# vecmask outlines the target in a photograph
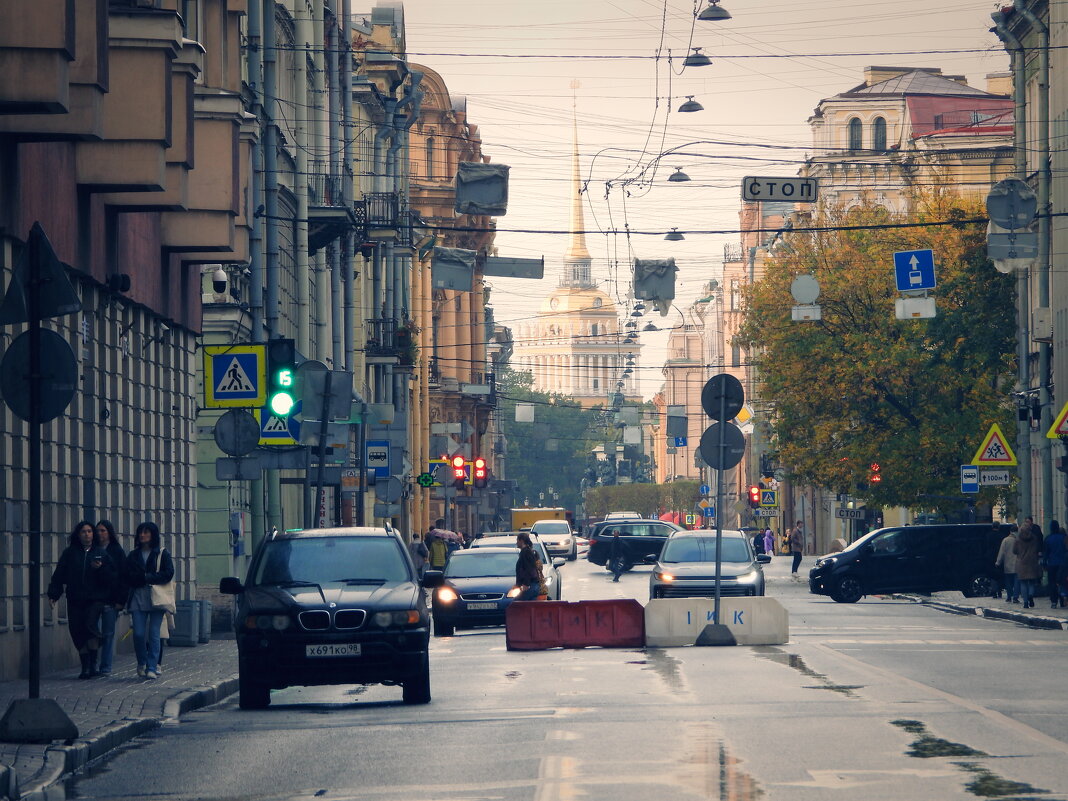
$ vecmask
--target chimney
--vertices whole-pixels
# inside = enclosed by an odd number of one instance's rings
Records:
[[[1012,72],[998,72],[986,74],[986,90],[988,93],[1007,96],[1011,96],[1013,89]]]

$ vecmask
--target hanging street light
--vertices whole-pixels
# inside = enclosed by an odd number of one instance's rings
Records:
[[[651,322],[644,326],[643,331],[653,332],[661,330],[653,323]]]
[[[709,5],[697,15],[697,19],[703,21],[724,21],[732,18],[730,13],[719,5],[719,0],[709,0]]]
[[[711,65],[712,61],[708,56],[702,53],[700,47],[694,47],[692,53],[686,56],[683,62],[683,67],[699,67]]]
[[[677,228],[673,227],[669,233],[663,238],[668,241],[680,241],[685,239],[684,235],[678,232]]]
[[[694,100],[694,96],[686,96],[687,100],[677,109],[678,112],[683,113],[690,113],[704,110],[703,107],[699,102]]]
[[[667,180],[670,182],[687,182],[691,180],[687,174],[683,172],[681,167],[676,167],[676,172],[670,175]]]

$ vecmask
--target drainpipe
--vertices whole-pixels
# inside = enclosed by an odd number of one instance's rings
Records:
[[[295,87],[293,136],[296,161],[294,188],[296,199],[296,221],[294,234],[295,298],[297,309],[296,343],[299,353],[306,355],[311,354],[310,298],[312,286],[308,246],[309,184],[309,167],[308,150],[313,144],[309,135],[309,120],[310,116],[307,65],[314,33],[308,10],[303,0],[296,3],[295,17],[294,81]]]
[[[1026,180],[1026,154],[1027,142],[1025,77],[1024,68],[1024,52],[1022,43],[1005,27],[1005,12],[997,11],[990,15],[996,26],[992,29],[1010,53],[1013,78],[1014,119],[1014,177]],[[1029,270],[1018,270],[1017,275],[1017,358],[1018,362],[1017,393],[1026,393],[1030,384],[1028,367],[1029,351]],[[1017,444],[1019,477],[1018,500],[1018,518],[1022,519],[1031,514],[1031,488],[1032,482],[1031,465],[1030,430],[1029,422],[1025,420],[1017,423]]]
[[[1050,309],[1051,226],[1051,166],[1049,133],[1050,39],[1048,26],[1019,0],[1015,0],[1014,9],[1026,19],[1039,34],[1039,52],[1037,128],[1035,138],[1038,179],[1038,308]],[[1040,428],[1041,508],[1041,522],[1046,526],[1053,515],[1053,484],[1052,441],[1043,435],[1052,426],[1051,365],[1051,342],[1039,342],[1039,395],[1041,406]]]
[[[344,204],[347,209],[353,209],[355,197],[353,177],[354,163],[353,142],[354,130],[352,108],[352,77],[353,69],[351,51],[351,0],[342,0],[341,19],[341,28],[344,40],[340,48],[341,68],[341,108],[343,147],[342,175]],[[341,263],[343,289],[344,365],[347,370],[354,372],[356,360],[355,324],[356,320],[355,295],[355,235],[351,231],[342,238]]]
[[[343,150],[342,128],[340,116],[341,106],[341,83],[339,79],[339,70],[341,59],[339,26],[331,25],[327,37],[327,50],[330,55],[326,62],[328,91],[329,155],[329,171],[331,178],[332,205],[345,207],[341,169]],[[331,283],[331,333],[332,361],[335,369],[341,369],[344,364],[342,315],[342,288],[341,243],[347,235],[341,235],[340,240],[333,240],[330,244],[328,259]]]

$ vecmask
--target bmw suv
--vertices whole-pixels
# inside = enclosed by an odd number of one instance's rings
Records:
[[[253,556],[245,583],[234,577],[221,579],[220,592],[237,596],[236,637],[239,654],[239,705],[245,709],[266,708],[270,701],[270,690],[299,685],[369,684],[402,685],[404,703],[419,704],[430,702],[429,642],[430,618],[426,599],[405,544],[392,528],[334,528],[277,532],[262,542]]]

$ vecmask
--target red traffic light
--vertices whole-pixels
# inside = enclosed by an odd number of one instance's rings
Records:
[[[751,507],[755,508],[760,505],[761,493],[761,488],[757,485],[752,485],[749,489],[749,499]]]
[[[473,476],[476,480],[485,478],[487,473],[486,459],[479,457],[474,460],[473,467],[474,469]]]
[[[466,478],[465,461],[463,455],[457,455],[451,458],[451,463],[453,470],[454,479],[461,480],[465,480]]]
[[[481,489],[486,487],[488,483],[488,468],[486,460],[481,457],[475,457],[473,464],[472,477],[474,486]]]

